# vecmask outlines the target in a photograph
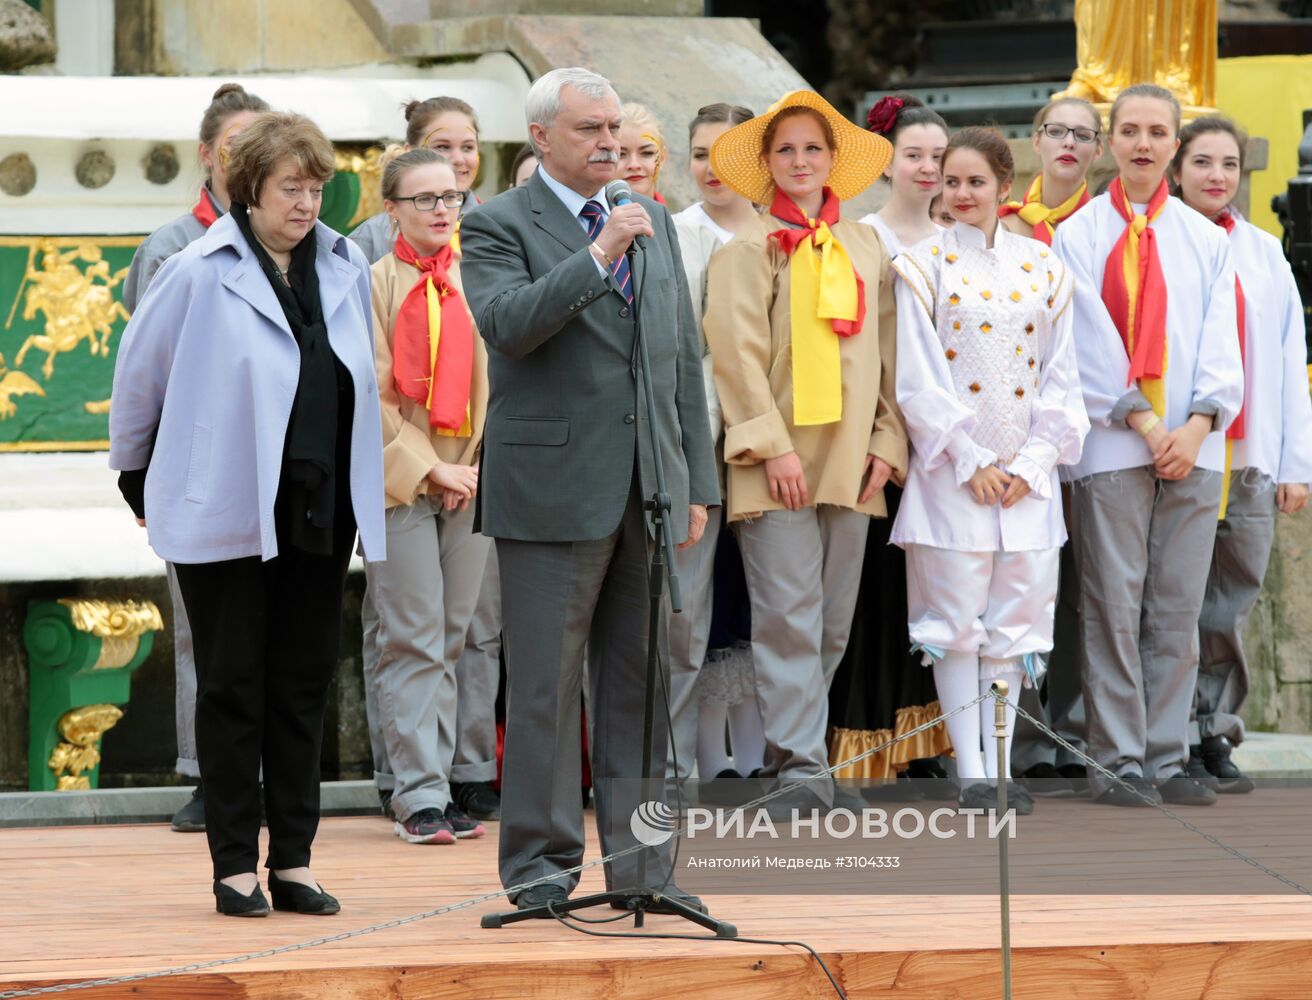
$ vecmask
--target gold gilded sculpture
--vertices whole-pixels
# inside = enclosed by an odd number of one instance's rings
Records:
[[[1083,98],[1098,104],[1110,104],[1122,90],[1136,83],[1154,83],[1174,92],[1189,118],[1215,109],[1218,15],[1217,0],[1075,0],[1078,66],[1064,95]]]
[[[12,397],[32,394],[44,397],[45,392],[34,380],[21,371],[11,371],[5,366],[4,357],[0,354],[0,420],[4,420],[16,415],[17,405],[12,401]]]
[[[335,156],[336,171],[353,173],[359,178],[360,188],[359,198],[356,209],[346,226],[352,227],[383,211],[381,192],[382,164],[381,159],[383,151],[380,147],[371,147],[360,153],[339,149]]]
[[[99,247],[94,244],[84,244],[62,253],[53,242],[47,241],[40,246],[40,267],[36,262],[36,248],[31,251],[18,296],[26,290],[22,316],[31,321],[39,311],[45,315],[45,331],[26,338],[15,358],[15,366],[21,366],[28,351],[34,348],[47,354],[41,370],[46,381],[52,377],[56,356],[74,349],[85,340],[92,355],[110,356],[108,341],[113,332],[112,324],[118,319],[128,320],[128,312],[115,297],[113,290],[126,276],[128,268],[124,268],[112,275]],[[5,327],[11,326],[18,300],[16,296]],[[74,262],[79,259],[91,265],[83,269]]]
[[[68,609],[74,629],[103,638],[136,638],[149,631],[158,631],[163,629],[162,617],[157,606],[152,601],[112,601],[64,598],[57,602]]]
[[[58,729],[64,740],[55,747],[47,763],[56,778],[56,787],[58,791],[90,789],[89,779],[82,772],[94,770],[100,763],[99,743],[104,733],[122,718],[123,712],[114,705],[100,704],[86,706],[68,711],[59,720]]]

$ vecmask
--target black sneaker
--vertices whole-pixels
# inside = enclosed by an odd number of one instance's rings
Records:
[[[959,808],[979,809],[989,812],[997,812],[997,784],[985,781],[981,781],[969,785],[961,790],[958,797]],[[1033,811],[1033,798],[1026,789],[1014,782],[1008,782],[1006,790],[1006,801],[1007,809],[1015,811],[1017,815],[1030,815]]]
[[[173,832],[205,832],[205,814],[203,792],[203,786],[199,783],[193,791],[191,799],[178,810],[172,818],[171,825]]]
[[[1224,736],[1205,737],[1200,748],[1203,763],[1206,770],[1215,780],[1214,790],[1224,794],[1245,794],[1253,791],[1255,787],[1254,781],[1240,770],[1231,760],[1232,743]]]
[[[908,781],[926,799],[936,801],[954,801],[957,797],[959,790],[937,758],[919,758],[909,761],[906,769],[897,776],[900,781]]]
[[[416,812],[403,821],[396,821],[394,828],[400,838],[411,844],[455,844],[457,837],[451,825],[437,808],[426,808]]]
[[[1095,803],[1099,804],[1133,808],[1147,808],[1162,801],[1162,796],[1139,773],[1131,772],[1120,776],[1120,780],[1112,785],[1094,799]]]
[[[459,839],[476,838],[482,837],[485,833],[485,827],[464,812],[453,802],[448,804],[443,814],[443,818],[454,833],[455,837]]]
[[[1057,767],[1058,774],[1070,783],[1075,797],[1084,797],[1089,795],[1090,789],[1085,765],[1076,763],[1068,763]]]
[[[1218,781],[1208,770],[1205,764],[1200,746],[1191,744],[1189,759],[1187,763],[1185,772],[1189,778],[1213,790],[1218,790]]]
[[[1018,779],[1020,784],[1035,796],[1050,798],[1073,798],[1077,792],[1071,782],[1062,776],[1053,763],[1041,762],[1026,770]]]
[[[1203,806],[1215,804],[1217,800],[1217,793],[1212,789],[1192,779],[1184,772],[1179,772],[1157,786],[1163,802],[1174,805]]]
[[[451,782],[451,788],[453,799],[462,812],[475,819],[482,820],[500,820],[500,800],[499,793],[493,789],[490,782],[481,782]]]

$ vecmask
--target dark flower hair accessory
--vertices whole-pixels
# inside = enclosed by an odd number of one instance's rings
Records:
[[[899,111],[905,106],[905,101],[900,97],[886,96],[874,104],[867,116],[867,125],[869,130],[881,134],[886,135],[894,128]]]

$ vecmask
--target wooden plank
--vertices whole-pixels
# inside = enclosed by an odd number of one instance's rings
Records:
[[[315,870],[326,886],[343,900],[343,914],[327,920],[277,913],[264,920],[228,920],[214,914],[204,838],[175,834],[162,826],[0,830],[0,980],[7,988],[145,971],[292,944],[384,922],[496,889],[496,824],[482,840],[424,849],[402,843],[378,817],[325,819],[316,845]],[[477,925],[481,913],[508,907],[502,899],[382,932],[217,969],[212,974],[137,982],[121,989],[79,992],[79,996],[344,998],[475,997],[655,997],[691,992],[785,1000],[834,995],[810,956],[764,943],[592,938],[541,920],[487,932]],[[1312,899],[1294,895],[1235,896],[1213,893],[1184,896],[1018,895],[1011,900],[1017,996],[1137,1000],[1292,998],[1308,995],[1312,974]],[[824,954],[852,997],[985,998],[999,995],[997,896],[976,895],[725,895],[707,899],[716,914],[735,923],[745,937],[806,941]],[[651,917],[648,931],[686,934],[693,928],[673,918]],[[590,869],[579,891],[600,889],[600,869]],[[1164,871],[1173,871],[1170,855],[1152,860]]]

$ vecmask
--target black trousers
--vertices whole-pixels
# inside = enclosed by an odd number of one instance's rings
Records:
[[[342,596],[354,535],[337,537],[331,555],[310,555],[284,544],[277,558],[264,562],[255,557],[199,564],[176,564],[177,578],[193,633],[197,679],[196,732],[199,768],[205,793],[206,831],[216,879],[258,870],[260,821],[260,769],[263,762],[264,802],[269,832],[268,868],[285,869],[308,865],[319,818],[320,757],[327,692],[335,672],[340,642]]]

